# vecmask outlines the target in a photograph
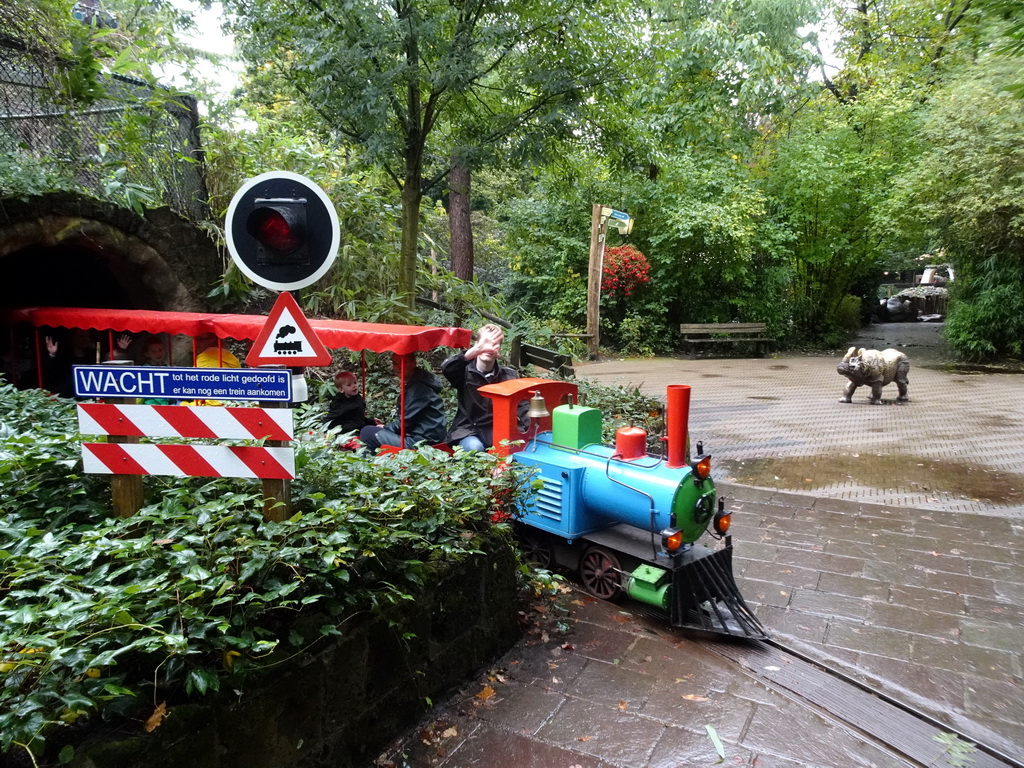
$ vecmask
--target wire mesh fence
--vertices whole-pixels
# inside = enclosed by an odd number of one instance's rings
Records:
[[[59,64],[51,70],[27,54],[16,42],[0,38],[0,194],[62,190],[83,191],[99,198],[110,199],[137,210],[165,205],[194,222],[210,219],[198,127],[198,116],[195,98],[117,75],[105,79],[96,98],[73,100],[63,97]]]

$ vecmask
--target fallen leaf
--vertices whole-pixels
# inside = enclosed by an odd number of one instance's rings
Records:
[[[702,696],[697,694],[686,694],[681,696],[681,698],[692,701],[701,702],[708,701],[707,697]]]
[[[577,740],[581,742],[586,742],[591,740],[593,736],[582,736],[577,738]]]
[[[615,621],[619,623],[627,623],[632,621],[632,617],[619,614],[610,617]]]
[[[580,600],[573,600],[570,602],[574,605],[581,606],[585,606],[584,602]]]
[[[533,606],[533,608],[536,612],[545,613],[548,609],[548,605],[538,604]]]
[[[144,728],[146,732],[151,732],[161,725],[163,720],[167,716],[166,707],[166,702],[161,702],[155,709],[146,721]]]
[[[495,691],[491,686],[486,685],[475,697],[483,701],[487,701],[495,696]]]
[[[444,738],[452,738],[458,735],[457,727],[449,727],[449,728],[442,732],[441,737]]]
[[[628,708],[628,704],[625,700],[621,700],[618,705],[618,709],[622,711],[626,711]]]

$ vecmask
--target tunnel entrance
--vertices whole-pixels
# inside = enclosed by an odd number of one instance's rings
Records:
[[[89,249],[79,245],[69,244],[49,247],[33,245],[4,257],[2,264],[4,279],[0,287],[0,307],[9,308],[40,306],[58,306],[108,308],[137,308],[128,293],[122,288],[117,275]]]
[[[143,217],[107,202],[65,193],[55,193],[25,200],[4,199],[0,210],[0,377],[21,386],[35,386],[46,361],[46,328],[40,333],[8,316],[8,310],[35,307],[77,307],[94,309],[149,310],[197,312],[206,311],[205,296],[222,271],[223,263],[215,245],[204,230],[167,209],[147,211]],[[51,335],[63,351],[71,347],[70,330],[56,328]],[[95,340],[96,354],[108,355],[114,341],[108,337]]]

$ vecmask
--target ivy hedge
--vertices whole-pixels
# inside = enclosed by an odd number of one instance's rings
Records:
[[[343,633],[350,617],[405,601],[430,572],[431,564],[477,551],[480,532],[491,525],[492,513],[510,509],[529,478],[519,467],[500,468],[489,454],[447,454],[427,448],[372,461],[336,447],[331,435],[299,443],[293,497],[297,514],[283,523],[264,521],[259,482],[223,479],[145,478],[148,505],[127,521],[109,516],[109,486],[105,478],[82,474],[73,403],[0,384],[0,753],[36,761],[38,754],[71,761],[74,743],[96,725],[130,719],[156,728],[163,707],[217,690],[245,691],[248,680],[328,636]],[[305,415],[311,426],[317,414],[314,406]]]

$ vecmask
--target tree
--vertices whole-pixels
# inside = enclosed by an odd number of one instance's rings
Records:
[[[922,127],[922,138],[928,148],[900,178],[890,208],[899,229],[923,228],[932,241],[945,249],[947,256],[958,268],[946,333],[952,347],[964,357],[976,360],[1008,355],[1019,358],[1024,352],[1024,148],[1019,138],[1024,132],[1024,101],[1006,97],[1007,87],[1015,83],[1020,73],[1019,60],[991,55],[965,70],[938,93]]]
[[[987,19],[974,8],[974,0],[856,0],[839,4],[836,17],[840,34],[837,49],[846,63],[834,78],[823,74],[822,92],[803,102],[766,137],[759,165],[773,218],[787,235],[793,279],[791,295],[795,329],[808,340],[836,343],[849,332],[855,301],[862,300],[861,318],[869,316],[884,269],[938,246],[922,228],[901,217],[904,226],[895,226],[890,199],[897,179],[911,167],[926,147],[919,128],[929,113],[931,100],[949,77],[963,70],[992,40]]]
[[[401,246],[399,287],[410,306],[415,293],[420,204],[449,173],[452,152],[468,147],[480,154],[510,152],[509,137],[525,127],[542,135],[563,130],[569,116],[608,64],[602,52],[615,16],[612,6],[582,2],[555,3],[542,0],[335,0],[298,4],[281,0],[229,0],[227,6],[238,15],[234,27],[242,53],[251,63],[253,77],[273,80],[273,91],[308,103],[340,139],[360,146],[369,160],[381,164],[401,196]]]
[[[631,310],[644,336],[658,340],[659,351],[671,344],[675,323],[741,319],[767,321],[780,334],[785,324],[779,244],[752,170],[756,142],[797,94],[811,60],[798,30],[810,17],[810,4],[749,0],[709,1],[651,3],[642,24],[622,46],[632,61],[629,81],[610,83],[587,105],[589,121],[539,177],[529,201],[514,207],[509,238],[516,253],[510,294],[562,323],[580,324],[583,304],[579,297],[587,265],[586,237],[591,203],[598,202],[634,213],[637,222],[628,240],[646,255],[651,265],[651,286]]]
[[[474,271],[474,252],[471,219],[471,174],[465,162],[456,156],[452,161],[449,179],[449,198],[448,213],[450,224],[450,248],[452,270],[456,277],[465,280],[472,280]]]

